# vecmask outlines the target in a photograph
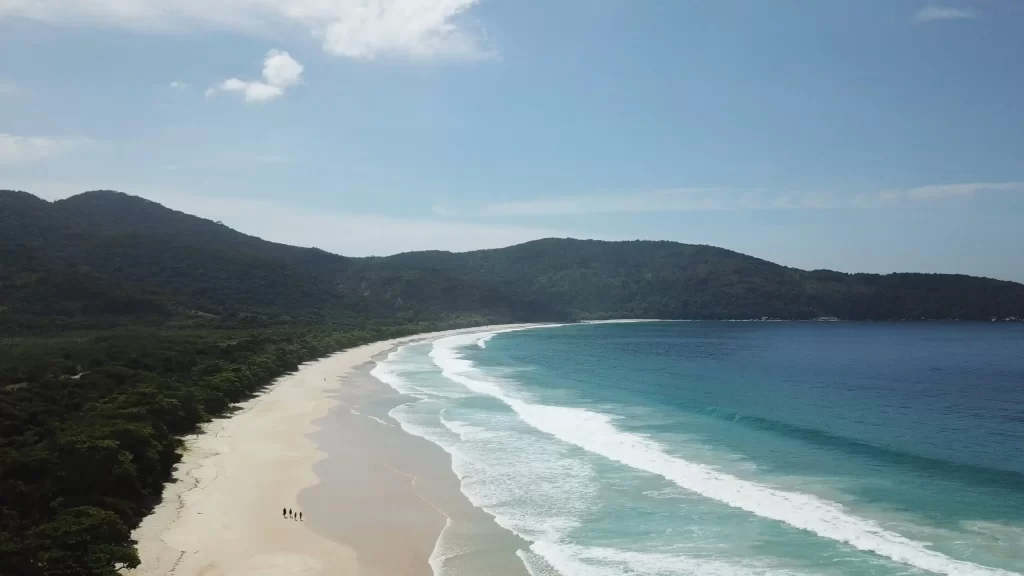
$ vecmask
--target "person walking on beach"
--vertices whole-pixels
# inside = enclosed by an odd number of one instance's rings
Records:
[[[289,508],[288,511],[288,517],[291,518],[293,517],[293,513],[292,509]]]
[[[301,520],[302,522],[303,513],[300,511],[298,517],[300,522]]]
[[[287,508],[283,508],[282,511],[282,517],[285,518],[287,517]]]

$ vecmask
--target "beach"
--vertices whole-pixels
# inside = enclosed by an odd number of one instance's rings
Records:
[[[353,348],[304,365],[294,373],[279,378],[260,395],[240,404],[233,415],[207,424],[200,434],[185,439],[185,452],[159,504],[134,532],[142,564],[131,573],[146,576],[310,575],[415,576],[432,574],[430,559],[444,528],[456,521],[462,528],[494,532],[495,546],[513,552],[521,542],[464,499],[446,454],[439,447],[407,434],[387,418],[388,407],[402,403],[402,397],[367,374],[373,359],[403,344],[465,332],[494,330],[488,327],[412,336]],[[495,569],[494,574],[525,574],[520,565]],[[303,513],[302,521],[281,514],[287,508]]]

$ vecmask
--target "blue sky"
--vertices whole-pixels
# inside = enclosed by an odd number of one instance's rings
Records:
[[[460,250],[501,246],[546,236],[665,239],[722,246],[792,266],[870,272],[958,272],[1024,281],[1024,2],[814,1],[410,0],[0,0],[0,188],[18,188],[52,199],[95,188],[112,188],[143,196],[269,239],[359,256],[429,248]]]

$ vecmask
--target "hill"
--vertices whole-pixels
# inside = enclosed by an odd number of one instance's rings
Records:
[[[782,319],[810,319],[824,316],[852,320],[948,319],[985,320],[992,318],[1021,317],[1024,312],[1024,284],[960,275],[922,274],[850,274],[828,271],[803,271],[716,247],[659,241],[606,242],[589,240],[545,239],[507,248],[457,254],[445,252],[415,252],[374,260],[371,265],[387,271],[421,267],[443,271],[464,280],[495,282],[510,293],[523,298],[542,298],[554,308],[579,310],[585,318],[744,319],[768,317]]]
[[[316,249],[287,246],[244,235],[218,223],[173,211],[146,200],[114,192],[97,191],[50,203],[20,192],[0,192],[0,227],[4,249],[0,255],[0,329],[8,334],[72,328],[107,328],[120,325],[177,325],[260,326],[297,324],[354,326],[369,318],[405,323],[469,316],[499,320],[515,318],[546,319],[554,315],[542,305],[502,294],[491,285],[453,278],[441,270],[399,270],[383,273],[361,267],[353,273],[353,260]]]
[[[716,247],[652,241],[618,242],[547,239],[501,249],[462,253],[416,252],[381,258],[347,258],[315,249],[286,246],[243,234],[218,223],[168,209],[156,203],[115,192],[95,191],[51,203],[20,192],[0,192],[0,239],[5,244],[0,259],[0,329],[8,333],[28,330],[165,323],[261,326],[297,323],[355,325],[364,317],[409,322],[468,316],[497,320],[563,320],[570,317],[597,318],[622,317],[687,319],[812,318],[825,316],[856,320],[927,319],[986,319],[1024,316],[1024,285],[958,275],[916,274],[879,275],[797,270]]]

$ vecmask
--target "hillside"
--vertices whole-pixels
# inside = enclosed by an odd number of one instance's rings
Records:
[[[220,224],[164,208],[158,204],[119,193],[97,191],[50,203],[21,192],[0,192],[0,240],[4,241],[0,262],[0,330],[11,333],[44,329],[103,328],[129,324],[161,325],[167,323],[229,326],[306,325],[355,325],[369,317],[405,323],[471,315],[498,320],[516,318],[545,319],[553,314],[542,305],[503,295],[492,286],[454,278],[442,271],[398,270],[386,273],[363,269],[353,274],[351,259],[318,250],[276,244],[236,232]]]
[[[855,320],[947,319],[987,320],[991,318],[1021,317],[1024,312],[1024,284],[958,275],[922,274],[847,274],[829,271],[803,271],[720,248],[659,241],[610,242],[564,239],[545,239],[507,248],[458,254],[445,252],[416,252],[372,260],[371,266],[390,271],[419,267],[440,270],[465,280],[495,282],[511,293],[524,298],[543,298],[556,308],[579,310],[586,317],[600,318],[737,319],[761,318],[804,319],[827,317]]]
[[[20,192],[0,192],[0,296],[3,302],[0,325],[4,331],[169,323],[257,326],[298,323],[351,325],[363,318],[389,318],[407,322],[467,315],[495,320],[560,320],[579,315],[585,318],[630,317],[711,319],[836,317],[846,319],[986,319],[1024,316],[1024,285],[957,275],[896,274],[879,275],[797,270],[716,247],[650,241],[618,242],[547,239],[501,249],[463,253],[417,252],[382,258],[348,258],[318,250],[271,243],[233,230],[221,224],[168,209],[153,202],[115,192],[97,191],[50,203]]]

